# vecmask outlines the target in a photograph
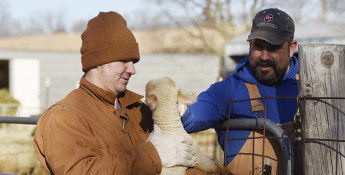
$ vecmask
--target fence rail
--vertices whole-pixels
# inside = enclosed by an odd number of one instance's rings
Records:
[[[5,116],[0,116],[0,123],[17,124],[29,124],[36,125],[39,118],[40,117],[21,117]]]

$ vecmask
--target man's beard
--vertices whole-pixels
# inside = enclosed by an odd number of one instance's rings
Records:
[[[290,62],[283,67],[278,69],[277,64],[274,60],[269,60],[263,61],[259,59],[258,59],[254,62],[250,61],[250,65],[254,73],[255,78],[257,79],[259,83],[266,85],[271,86],[281,81],[284,77],[289,66]],[[264,67],[272,67],[273,69],[273,73],[270,74],[272,75],[267,75],[271,72],[267,71],[264,71],[260,70],[259,66]]]

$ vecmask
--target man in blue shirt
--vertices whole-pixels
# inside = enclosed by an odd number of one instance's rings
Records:
[[[296,75],[298,71],[298,60],[293,55],[296,49],[297,43],[294,39],[294,35],[295,27],[292,18],[284,12],[275,8],[271,8],[260,11],[254,18],[251,32],[247,39],[250,45],[249,55],[244,58],[237,66],[234,73],[229,75],[225,80],[216,83],[212,85],[198,96],[197,102],[189,106],[182,117],[182,121],[187,132],[196,132],[212,128],[228,119],[230,101],[243,100],[258,97],[296,97],[298,94]],[[253,144],[253,139],[239,139],[237,138],[262,137],[263,131],[239,130],[229,130],[228,139],[232,139],[226,145],[226,130],[220,129],[216,129],[219,142],[224,151],[226,146],[226,161],[228,169],[235,174],[251,174],[252,171],[261,173],[262,165],[262,159],[263,139],[255,139]],[[266,118],[278,124],[288,123],[292,121],[297,108],[296,99],[290,99],[268,98],[266,104],[264,99],[251,101],[235,102],[231,104],[231,109],[230,114],[231,118],[264,118],[264,109],[266,106]],[[273,139],[266,139],[265,144],[265,162],[269,157],[272,167],[272,174],[281,174],[282,168],[279,162],[279,147]],[[253,149],[255,154],[254,163],[254,170],[252,165]]]

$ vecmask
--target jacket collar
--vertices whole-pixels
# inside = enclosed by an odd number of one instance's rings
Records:
[[[80,81],[80,88],[84,90],[92,96],[100,100],[107,105],[111,105],[114,106],[114,103],[117,96],[116,95],[116,94],[106,91],[102,89],[88,81],[83,77],[82,77]],[[125,108],[130,105],[136,102],[141,101],[139,100],[143,98],[144,97],[140,95],[133,92],[129,90],[126,90],[122,95],[121,93],[118,97],[118,100],[120,104],[121,108]]]

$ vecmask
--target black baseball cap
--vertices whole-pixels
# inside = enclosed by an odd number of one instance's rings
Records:
[[[247,40],[257,39],[261,39],[266,41],[274,45],[280,45],[284,43],[286,41],[290,39],[291,41],[294,37],[294,35],[295,27],[293,19],[287,14],[283,11],[280,10],[276,8],[271,8],[260,11],[257,14],[253,19],[253,23],[250,35],[249,35]]]

